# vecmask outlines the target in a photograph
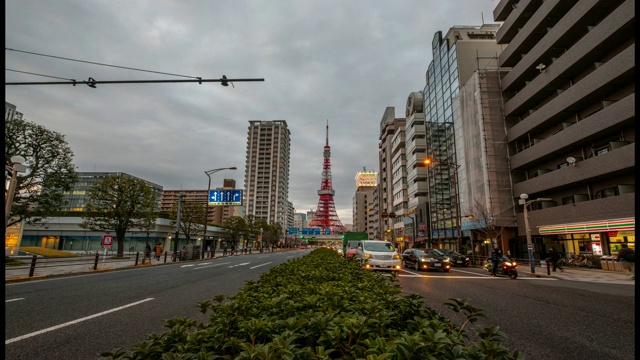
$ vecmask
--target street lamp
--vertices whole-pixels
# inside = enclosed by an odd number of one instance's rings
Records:
[[[26,160],[22,156],[16,155],[11,157],[11,166],[5,164],[5,170],[11,172],[11,177],[7,194],[5,206],[5,238],[8,225],[12,204],[17,185],[17,177],[18,173],[27,173],[27,166],[24,164]]]
[[[201,252],[204,258],[204,244],[206,237],[208,214],[209,205],[211,194],[210,195],[211,178],[211,174],[215,173],[222,170],[236,170],[236,167],[228,167],[226,168],[221,168],[209,170],[204,172],[208,177],[208,182],[207,199],[205,205],[205,216],[203,230],[203,234],[202,238],[203,240],[201,244]]]
[[[552,198],[539,198],[527,201],[529,195],[524,193],[520,195],[519,204],[524,205],[524,216],[526,236],[528,252],[529,261],[530,263],[531,273],[535,273],[535,266],[533,256],[533,252],[531,234],[528,217],[528,212],[527,208],[531,203],[547,201],[552,201]]]
[[[457,235],[458,251],[461,251],[462,245],[461,233],[460,212],[460,205],[457,182],[457,171],[462,166],[455,163],[451,163],[445,160],[446,161],[436,162],[442,165],[450,166],[453,170],[453,183],[455,207],[455,218],[457,231]],[[427,157],[423,161],[423,163],[427,168],[435,163],[432,159]],[[429,200],[429,205],[431,202]],[[428,190],[431,191],[431,189]]]

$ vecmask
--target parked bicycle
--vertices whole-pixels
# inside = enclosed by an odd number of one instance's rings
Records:
[[[574,267],[587,267],[591,268],[594,266],[593,261],[586,256],[581,254],[578,258],[573,264]]]

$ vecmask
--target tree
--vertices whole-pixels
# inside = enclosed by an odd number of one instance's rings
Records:
[[[80,226],[95,231],[115,231],[117,240],[117,257],[123,257],[124,241],[126,233],[129,229],[136,228],[145,229],[145,221],[149,222],[149,212],[157,209],[156,195],[151,188],[144,180],[119,174],[107,176],[104,180],[95,184],[89,191],[89,199],[84,213],[82,222]]]
[[[495,223],[495,215],[483,203],[476,199],[474,199],[473,210],[472,208],[471,213],[474,217],[469,220],[473,225],[473,230],[482,234],[487,238],[491,239],[493,247],[497,246],[497,236],[501,234],[505,227],[503,226],[497,226]]]
[[[63,135],[57,132],[49,130],[43,126],[20,119],[13,119],[5,122],[5,166],[12,166],[11,157],[18,155],[24,157],[29,171],[25,174],[18,174],[16,192],[11,209],[11,216],[7,225],[9,226],[24,221],[30,224],[35,224],[60,211],[64,204],[63,199],[64,193],[70,190],[77,179],[76,167],[72,164],[73,154]],[[5,200],[7,197],[7,190],[5,186]]]
[[[205,216],[205,207],[203,203],[188,201],[183,201],[180,213],[180,229],[184,235],[186,240],[186,244],[189,244],[192,236],[202,233],[202,222]],[[176,203],[172,206],[171,213],[172,220],[170,225],[175,226],[177,219],[177,212],[178,204]]]
[[[223,222],[223,230],[226,241],[237,247],[238,242],[242,236],[246,232],[247,224],[245,218],[237,216],[232,216]]]

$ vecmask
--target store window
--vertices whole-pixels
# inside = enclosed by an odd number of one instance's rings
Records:
[[[621,248],[623,243],[626,243],[628,247],[635,250],[635,231],[611,231],[607,233],[609,240],[609,249],[611,255],[616,255]]]

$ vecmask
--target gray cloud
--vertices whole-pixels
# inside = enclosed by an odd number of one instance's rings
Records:
[[[424,88],[424,74],[431,59],[431,41],[436,30],[445,33],[453,25],[479,25],[492,22],[492,12],[497,2],[489,0],[331,1],[168,1],[6,0],[5,46],[9,48],[108,64],[204,78],[264,78],[265,82],[241,82],[225,88],[216,83],[99,85],[95,90],[83,85],[5,86],[5,100],[18,106],[28,119],[66,135],[79,171],[123,171],[162,185],[166,189],[203,189],[207,184],[206,169],[237,166],[237,171],[223,171],[213,176],[212,185],[220,186],[224,177],[234,178],[240,188],[244,186],[244,165],[248,120],[287,120],[292,136],[290,186],[290,199],[298,212],[317,207],[326,123],[329,119],[332,169],[336,208],[342,223],[350,223],[355,173],[365,168],[376,171],[380,119],[387,105],[396,107],[396,117],[403,117],[407,94]],[[5,51],[6,68],[77,80],[181,79],[170,76],[94,65],[15,52]],[[6,71],[6,82],[51,81],[55,80]]]

